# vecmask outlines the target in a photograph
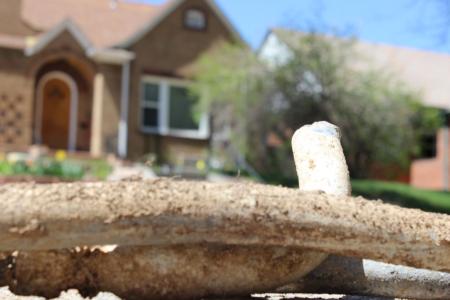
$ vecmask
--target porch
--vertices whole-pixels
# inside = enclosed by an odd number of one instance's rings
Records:
[[[58,28],[59,32],[51,32],[50,39],[45,35],[31,46],[22,51],[1,50],[0,64],[2,68],[0,84],[0,152],[25,151],[33,144],[45,145],[54,150],[60,149],[72,152],[87,152],[94,156],[99,156],[105,153],[116,153],[123,157],[127,156],[127,128],[129,83],[127,73],[133,54],[123,50],[94,50],[77,40],[79,36],[74,33],[75,29],[68,23]]]

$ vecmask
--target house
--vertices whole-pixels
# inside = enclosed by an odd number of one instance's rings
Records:
[[[369,57],[371,66],[385,69],[395,74],[405,83],[420,92],[423,105],[440,109],[446,117],[446,125],[433,136],[425,137],[425,150],[422,157],[413,161],[410,169],[409,180],[411,184],[417,187],[441,190],[449,190],[450,184],[450,135],[449,131],[450,121],[449,115],[450,109],[450,86],[448,81],[450,77],[450,55],[393,46],[358,41],[355,46],[357,50]],[[282,64],[288,61],[291,54],[290,47],[303,34],[299,32],[276,27],[268,32],[258,52],[259,56],[271,64]],[[356,67],[366,67],[369,62],[364,61]]]
[[[243,42],[241,37],[213,0],[172,0],[160,5],[151,5],[115,0],[0,0],[0,151],[24,149],[33,144],[44,144],[51,148],[90,152],[94,157],[107,153],[115,153],[124,158],[137,158],[148,153],[154,153],[164,160],[188,159],[203,156],[206,152],[210,133],[208,119],[206,115],[199,121],[193,118],[191,111],[195,100],[187,93],[187,86],[195,74],[195,61],[203,54],[224,42]]]

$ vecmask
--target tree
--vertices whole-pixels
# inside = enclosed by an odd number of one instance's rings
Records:
[[[417,94],[410,90],[390,75],[382,71],[359,66],[365,60],[356,52],[353,40],[332,38],[310,33],[289,39],[290,55],[288,62],[269,66],[248,49],[237,46],[227,45],[213,53],[202,58],[198,66],[198,75],[192,91],[201,97],[199,108],[210,110],[215,122],[214,129],[229,127],[234,134],[230,136],[231,144],[241,151],[253,167],[267,178],[295,177],[290,145],[290,139],[295,129],[303,125],[320,120],[327,120],[339,126],[342,132],[342,142],[352,176],[359,178],[369,177],[372,169],[378,165],[390,165],[407,166],[411,158],[420,150],[419,139],[423,133],[435,129],[438,124],[438,112],[425,108],[419,103]]]

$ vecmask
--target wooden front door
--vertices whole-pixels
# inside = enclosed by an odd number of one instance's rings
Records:
[[[46,145],[51,148],[58,149],[67,149],[69,140],[70,117],[71,101],[71,91],[69,85],[64,80],[57,78],[51,78],[45,82],[42,91],[42,124],[41,130],[42,144]]]

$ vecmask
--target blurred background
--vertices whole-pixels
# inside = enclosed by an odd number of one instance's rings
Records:
[[[450,80],[450,0],[398,0],[394,1],[320,0],[45,0],[0,0],[0,183],[28,181],[41,183],[81,180],[87,181],[170,176],[216,181],[248,180],[293,187],[297,184],[290,143],[293,134],[300,126],[324,119],[339,126],[355,194],[404,206],[445,213],[450,213]]]

